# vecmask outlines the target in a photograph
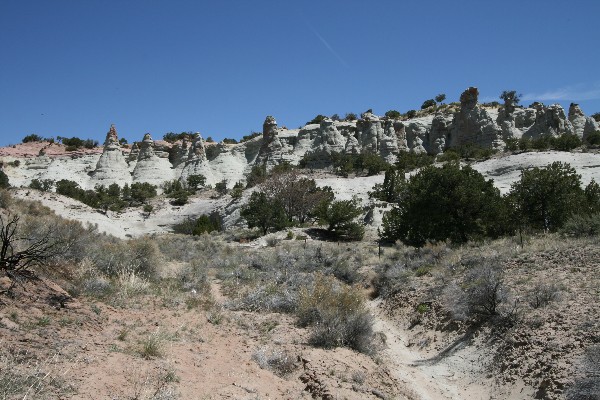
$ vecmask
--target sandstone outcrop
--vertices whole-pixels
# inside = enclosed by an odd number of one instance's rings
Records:
[[[452,129],[452,121],[447,118],[438,112],[434,117],[431,123],[431,127],[429,137],[429,153],[434,154],[438,154],[445,151],[451,139]]]
[[[207,184],[214,184],[225,179],[230,187],[243,180],[253,166],[264,164],[270,169],[284,162],[296,164],[305,159],[310,168],[330,167],[333,153],[358,154],[366,152],[377,154],[390,163],[395,162],[400,151],[420,153],[439,154],[452,147],[470,144],[490,148],[502,148],[509,138],[534,138],[574,133],[583,138],[599,129],[595,119],[585,116],[577,104],[570,105],[568,119],[560,105],[545,106],[541,103],[534,103],[527,107],[518,106],[514,100],[507,99],[499,109],[478,104],[478,88],[472,87],[462,92],[460,106],[439,108],[436,113],[419,112],[419,116],[400,120],[375,115],[371,110],[362,114],[360,120],[342,121],[325,118],[318,124],[309,124],[298,129],[279,128],[274,117],[267,116],[263,124],[262,135],[235,145],[220,143],[205,143],[199,134],[189,135],[173,145],[160,141],[154,141],[148,133],[141,142],[134,143],[130,151],[120,145],[115,127],[111,126],[105,140],[102,154],[87,154],[73,153],[57,156],[50,151],[39,151],[39,156],[28,158],[12,178],[15,183],[27,185],[33,179],[70,179],[76,181],[85,189],[93,189],[94,185],[127,184],[134,182],[147,182],[157,185],[174,178],[186,180],[189,175],[205,175]]]
[[[263,124],[263,131],[262,138],[263,142],[257,159],[258,164],[267,164],[267,170],[278,164],[282,157],[283,146],[278,137],[278,129],[276,119],[272,116],[267,116]]]
[[[98,160],[95,169],[91,175],[92,186],[99,185],[107,186],[111,184],[116,183],[122,186],[132,183],[131,175],[129,169],[126,158],[121,148],[115,126],[112,124],[106,137],[102,154]]]
[[[591,117],[587,117],[580,108],[578,104],[571,103],[569,109],[568,114],[568,118],[571,123],[573,127],[573,133],[577,135],[580,138],[585,138],[591,133],[599,130],[598,123]]]
[[[488,111],[478,105],[478,97],[479,93],[478,89],[474,87],[470,87],[463,92],[460,97],[461,108],[457,114],[455,114],[453,121],[453,129],[451,136],[450,146],[460,146],[468,144],[473,144],[487,148],[500,148],[503,146],[502,135],[502,131]]]
[[[558,104],[553,104],[549,106],[546,106],[541,103],[534,103],[533,107],[536,113],[536,118],[534,123],[523,135],[524,138],[535,139],[542,137],[557,137],[563,134],[573,134],[574,132],[573,126],[566,116],[563,108]]]
[[[133,182],[148,183],[159,186],[165,181],[174,179],[172,165],[168,159],[168,152],[165,158],[165,151],[160,151],[162,157],[158,156],[156,151],[154,142],[150,134],[146,133],[142,141],[139,146],[139,150],[135,167],[133,171]]]

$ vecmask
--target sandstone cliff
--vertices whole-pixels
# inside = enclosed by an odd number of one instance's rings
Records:
[[[333,153],[358,154],[364,152],[378,154],[392,164],[401,151],[435,154],[441,153],[449,148],[471,144],[487,148],[502,149],[509,138],[535,138],[573,133],[582,138],[599,129],[595,120],[585,116],[577,104],[571,104],[567,117],[562,107],[557,104],[547,106],[537,102],[527,107],[518,106],[514,98],[507,98],[499,108],[486,107],[478,103],[479,90],[471,86],[461,94],[459,105],[448,105],[418,113],[414,118],[394,119],[375,115],[370,109],[355,121],[338,121],[326,118],[318,124],[309,124],[299,129],[280,128],[274,116],[267,116],[263,124],[262,135],[238,144],[205,143],[199,133],[190,136],[175,144],[154,141],[148,133],[141,142],[134,143],[130,151],[119,144],[116,128],[112,126],[107,134],[101,154],[72,154],[63,156],[49,155],[40,150],[38,157],[27,157],[22,169],[12,171],[12,182],[17,185],[28,185],[32,178],[57,180],[68,179],[76,181],[84,188],[90,189],[97,185],[128,184],[135,182],[148,182],[159,186],[167,180],[176,179],[186,180],[190,175],[204,175],[208,185],[226,180],[229,187],[242,180],[254,165],[264,164],[269,169],[284,162],[298,164],[304,157],[310,168],[328,167]]]

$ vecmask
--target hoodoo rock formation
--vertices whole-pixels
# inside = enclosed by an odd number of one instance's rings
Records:
[[[586,117],[581,109],[578,104],[571,103],[569,108],[568,115],[568,119],[571,123],[573,127],[573,133],[577,135],[580,138],[586,138],[590,134],[594,132],[599,130],[598,123],[591,117]]]
[[[116,183],[122,186],[132,183],[131,175],[129,170],[129,166],[121,148],[115,126],[111,125],[105,139],[103,152],[98,161],[95,169],[91,175],[92,179],[92,186],[99,185],[109,186],[111,184]]]
[[[460,97],[460,111],[455,115],[452,123],[453,129],[450,142],[450,147],[472,144],[487,148],[501,148],[503,144],[501,130],[494,119],[489,112],[478,104],[478,97],[479,93],[478,89],[474,87],[470,87],[463,92]]]
[[[148,183],[153,184],[158,186],[166,180],[170,180],[174,178],[172,166],[168,159],[168,153],[163,152],[159,153],[162,157],[159,156],[155,150],[155,145],[151,135],[147,132],[139,146],[139,150],[135,167],[133,171],[132,178],[134,182]]]
[[[148,133],[141,142],[134,143],[130,150],[120,145],[115,127],[111,126],[105,140],[102,154],[75,155],[59,157],[50,157],[43,154],[27,160],[13,181],[26,186],[33,178],[58,180],[66,178],[77,181],[84,189],[115,183],[122,185],[134,182],[147,182],[157,185],[172,179],[186,180],[190,175],[205,175],[207,185],[226,180],[229,187],[243,180],[254,165],[265,165],[269,169],[284,162],[297,165],[303,159],[308,167],[319,168],[330,166],[335,153],[358,154],[367,152],[379,155],[389,162],[394,162],[401,151],[420,153],[439,154],[454,146],[473,145],[487,148],[502,149],[508,139],[551,137],[567,134],[575,134],[581,138],[599,130],[598,124],[593,118],[585,116],[578,104],[570,104],[568,118],[559,104],[546,106],[537,102],[527,107],[519,106],[517,96],[503,96],[504,102],[500,107],[480,105],[478,101],[479,92],[476,87],[469,87],[460,95],[460,105],[441,106],[430,112],[419,112],[416,117],[395,119],[376,115],[370,110],[362,114],[360,120],[342,121],[325,118],[318,124],[308,124],[298,129],[279,128],[274,116],[267,116],[263,124],[262,135],[238,144],[205,143],[199,133],[187,136],[173,145],[154,141]]]

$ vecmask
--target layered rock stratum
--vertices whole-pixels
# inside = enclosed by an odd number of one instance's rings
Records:
[[[253,166],[264,164],[269,169],[284,162],[298,164],[302,159],[310,169],[327,167],[331,162],[331,156],[336,153],[355,154],[366,152],[377,154],[389,162],[394,162],[400,152],[409,151],[420,153],[439,154],[450,148],[472,144],[485,148],[502,149],[508,139],[555,137],[565,134],[574,134],[583,139],[600,128],[593,118],[586,116],[577,104],[571,104],[567,114],[559,104],[546,105],[536,102],[527,107],[518,106],[513,99],[507,99],[498,108],[479,104],[479,90],[471,86],[460,95],[460,102],[432,108],[408,119],[399,119],[377,116],[369,110],[353,121],[338,121],[326,118],[318,124],[308,124],[298,130],[279,127],[274,116],[267,116],[264,122],[262,135],[238,144],[206,143],[200,134],[194,134],[174,144],[153,140],[149,133],[130,148],[121,145],[114,124],[108,131],[101,155],[97,151],[66,153],[59,154],[55,150],[57,145],[45,144],[33,154],[26,154],[15,148],[12,152],[0,151],[0,157],[7,162],[20,157],[24,161],[18,170],[9,171],[10,182],[16,186],[27,186],[32,179],[73,180],[86,189],[116,183],[121,186],[138,182],[146,182],[160,186],[163,182],[174,179],[186,179],[191,175],[205,175],[207,185],[225,180],[230,187],[239,181],[243,181]]]

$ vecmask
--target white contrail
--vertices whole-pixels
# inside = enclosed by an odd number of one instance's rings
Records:
[[[523,95],[522,99],[527,101],[538,100],[542,101],[555,100],[565,100],[576,101],[600,99],[600,84],[597,83],[593,84],[582,84],[567,86],[560,88],[539,93],[528,93]]]
[[[344,67],[349,68],[349,66],[346,62],[331,46],[312,26],[308,23],[307,24],[310,29],[317,37],[329,51],[333,56],[337,58]]]

